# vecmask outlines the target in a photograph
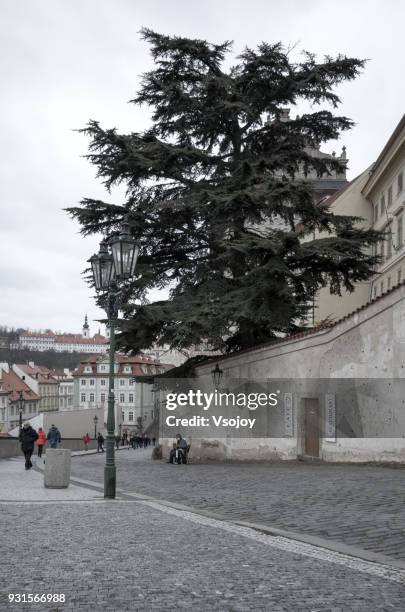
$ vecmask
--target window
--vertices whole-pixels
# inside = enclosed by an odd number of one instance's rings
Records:
[[[391,286],[391,278],[392,277],[388,276],[387,281],[387,290],[390,290]]]
[[[397,179],[397,195],[398,195],[402,192],[403,188],[403,171],[401,171],[398,176]]]
[[[100,398],[101,402],[105,402],[105,393],[101,393]]]
[[[95,395],[94,393],[90,393],[90,402],[94,402],[95,400]]]
[[[90,382],[90,386],[95,386],[95,381],[94,379],[90,379],[89,384]]]
[[[100,385],[102,386],[106,386],[106,379],[100,379]]]
[[[81,393],[81,402],[85,402],[86,400],[86,395],[85,393]]]
[[[134,401],[134,395],[133,393],[129,393],[128,400],[131,403],[135,402]]]
[[[120,379],[119,381],[119,385],[121,386],[125,386],[125,379]]]
[[[397,282],[400,283],[401,283],[402,277],[402,271],[400,268],[397,273]]]
[[[397,222],[397,247],[398,249],[402,248],[403,244],[403,217],[402,215],[398,217]]]
[[[135,382],[135,379],[134,378],[130,378],[128,382],[130,386],[133,386]]]
[[[387,196],[388,204],[387,202],[387,207],[391,206],[392,202],[392,187],[391,185],[388,189]]]
[[[129,411],[128,416],[128,421],[133,422],[134,420],[134,413],[133,411]]]
[[[120,402],[123,403],[125,402],[125,395],[124,393],[120,393]]]
[[[81,379],[81,384],[82,386],[86,385],[86,379]]]
[[[86,372],[84,373],[91,373],[92,371],[92,370],[91,366],[86,366],[84,371]]]
[[[386,255],[386,259],[389,260],[391,258],[392,254],[392,234],[391,229],[389,226],[388,233],[387,242]]]
[[[100,365],[100,372],[105,372],[106,370],[106,366],[104,365]]]
[[[131,367],[129,366],[125,366],[124,368],[124,372],[127,373],[131,373]]]
[[[384,195],[383,195],[380,200],[380,215],[381,217],[384,213],[385,207],[385,199]]]

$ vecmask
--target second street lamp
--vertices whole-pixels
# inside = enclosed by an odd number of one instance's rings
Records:
[[[131,235],[129,229],[129,225],[125,222],[120,233],[100,243],[99,253],[94,255],[89,259],[92,269],[94,283],[97,293],[102,295],[108,320],[108,325],[110,332],[109,355],[109,384],[107,422],[106,453],[106,462],[104,472],[104,498],[114,499],[116,492],[115,438],[116,423],[115,418],[115,397],[114,393],[115,365],[115,330],[121,299],[120,284],[124,283],[132,278],[134,274],[139,250],[139,246]],[[111,247],[112,254],[108,251]]]

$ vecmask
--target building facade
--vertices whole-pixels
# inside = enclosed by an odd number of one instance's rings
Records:
[[[38,414],[39,410],[39,406],[41,398],[11,369],[7,363],[0,363],[0,432],[5,433],[14,428],[19,426],[21,411],[21,417],[23,422],[32,418]]]
[[[339,192],[326,200],[336,215],[354,215],[362,218],[360,225],[366,228],[371,228],[385,232],[384,239],[379,243],[377,251],[381,258],[381,263],[377,266],[375,276],[367,282],[358,283],[353,293],[343,292],[341,296],[331,295],[328,286],[321,290],[316,299],[314,318],[315,323],[323,321],[327,318],[338,319],[346,315],[378,297],[403,281],[405,276],[404,220],[405,198],[404,184],[405,176],[405,114],[391,136],[374,164]]]
[[[59,381],[52,376],[52,371],[43,366],[38,366],[32,361],[27,364],[14,364],[12,367],[13,372],[40,398],[38,409],[39,412],[55,411],[59,410]]]
[[[154,411],[153,380],[154,376],[164,372],[173,366],[168,364],[163,364],[156,360],[143,356],[131,357],[116,353],[114,369],[115,367],[114,383],[116,427],[131,430],[141,429],[145,431],[153,421],[155,417]],[[107,416],[109,381],[109,356],[91,356],[81,361],[77,370],[73,372],[74,386],[74,405],[82,409],[90,409],[103,408],[105,412],[105,422]]]

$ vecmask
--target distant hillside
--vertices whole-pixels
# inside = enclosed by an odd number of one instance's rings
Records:
[[[47,351],[33,351],[25,349],[16,350],[7,348],[0,348],[0,362],[17,363],[24,363],[31,361],[38,365],[42,365],[52,369],[68,368],[72,370],[78,366],[80,361],[90,356],[85,354],[78,353]]]

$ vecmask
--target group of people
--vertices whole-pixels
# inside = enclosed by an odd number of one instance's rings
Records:
[[[156,441],[155,437],[151,438],[144,434],[140,435],[136,435],[135,433],[124,432],[121,437],[120,435],[115,436],[116,446],[117,450],[120,446],[127,446],[134,449],[141,448],[146,448],[151,445],[155,446]]]
[[[50,448],[56,448],[61,441],[61,435],[57,427],[53,423],[47,434],[43,431],[42,427],[38,427],[38,432],[33,428],[29,422],[25,422],[21,430],[19,436],[19,440],[21,444],[21,449],[25,458],[25,469],[27,470],[31,469],[33,465],[31,459],[32,455],[34,451],[35,443],[37,444],[38,456],[41,459],[44,447],[47,441]]]

